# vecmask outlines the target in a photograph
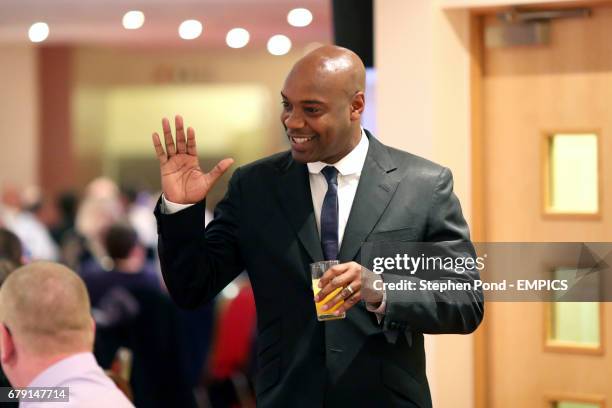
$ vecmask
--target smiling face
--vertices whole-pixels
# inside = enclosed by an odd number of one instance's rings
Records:
[[[360,119],[364,106],[363,81],[363,65],[357,56],[351,52],[339,47],[321,47],[297,62],[288,76],[281,92],[283,108],[281,119],[291,146],[292,155],[295,160],[302,163],[321,161],[332,164],[337,162],[356,146],[360,138]]]

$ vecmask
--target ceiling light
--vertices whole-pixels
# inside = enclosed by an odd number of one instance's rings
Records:
[[[178,30],[179,32],[179,36],[183,39],[187,40],[191,40],[197,38],[201,35],[202,31],[202,23],[197,20],[186,20],[181,23]]]
[[[288,53],[291,48],[291,40],[287,37],[283,35],[274,35],[268,40],[267,44],[267,48],[269,52],[273,55],[279,56]]]
[[[241,48],[247,45],[249,41],[250,37],[249,33],[246,29],[240,28],[233,28],[227,33],[226,40],[227,45],[232,48]]]
[[[129,11],[123,16],[122,23],[124,28],[129,30],[133,30],[141,28],[143,26],[145,19],[144,13],[140,11],[135,10]]]
[[[46,23],[42,22],[33,23],[28,32],[28,35],[31,42],[37,43],[46,40],[49,34],[49,27]]]
[[[297,27],[303,27],[307,26],[312,22],[313,18],[312,13],[308,9],[302,8],[297,8],[290,11],[287,16],[287,20],[290,25]]]

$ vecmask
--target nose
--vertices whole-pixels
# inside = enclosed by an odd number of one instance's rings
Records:
[[[286,128],[291,129],[299,129],[303,127],[304,125],[304,121],[302,116],[298,114],[297,114],[295,109],[294,109],[290,112],[285,112],[283,116],[283,122]]]

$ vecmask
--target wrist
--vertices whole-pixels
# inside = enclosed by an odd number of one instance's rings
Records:
[[[164,199],[168,202],[172,204],[183,205],[188,205],[193,204],[195,203],[187,202],[185,200],[178,196],[174,196],[163,191],[162,195]]]

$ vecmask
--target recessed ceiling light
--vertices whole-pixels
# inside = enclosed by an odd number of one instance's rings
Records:
[[[249,41],[250,37],[249,33],[246,29],[240,28],[233,28],[227,33],[226,40],[227,45],[232,48],[241,48],[247,45]]]
[[[179,32],[179,36],[183,39],[187,40],[191,40],[197,38],[201,35],[203,27],[201,22],[197,20],[186,20],[181,23],[178,30]]]
[[[122,22],[124,28],[127,29],[132,30],[141,28],[143,26],[145,19],[144,12],[136,10],[132,10],[127,12],[123,17]]]
[[[302,8],[297,8],[290,11],[287,16],[287,20],[290,25],[297,27],[303,27],[307,26],[312,22],[313,18],[312,13],[308,9]]]
[[[41,42],[47,39],[49,32],[49,27],[46,23],[42,22],[36,22],[29,28],[28,35],[31,42],[37,43]]]
[[[291,47],[291,40],[287,37],[283,35],[274,35],[268,40],[267,44],[267,48],[269,52],[273,55],[279,56],[286,54],[290,51]]]

